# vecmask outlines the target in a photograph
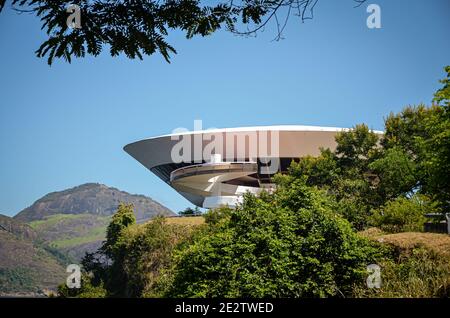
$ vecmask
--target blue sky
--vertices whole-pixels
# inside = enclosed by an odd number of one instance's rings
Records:
[[[60,190],[87,182],[98,182],[133,193],[145,194],[176,211],[185,208],[189,203],[122,150],[125,144],[147,137],[168,133],[179,126],[193,129],[194,119],[202,119],[204,128],[292,124],[350,127],[364,122],[374,129],[383,129],[383,117],[408,105],[430,102],[434,91],[439,87],[438,79],[444,77],[443,66],[450,64],[450,1],[402,0],[374,0],[356,9],[352,0],[318,0],[314,19],[301,23],[297,18],[291,18],[284,33],[284,41],[271,41],[276,36],[274,27],[269,27],[255,38],[242,38],[223,31],[206,38],[185,39],[180,32],[171,33],[169,40],[178,52],[168,65],[160,55],[147,56],[143,61],[110,57],[107,51],[97,58],[89,57],[73,61],[71,65],[59,60],[49,68],[44,59],[35,58],[34,51],[46,37],[37,19],[27,14],[18,15],[7,8],[0,16],[0,213],[14,215],[48,192]],[[366,28],[366,8],[369,3],[378,3],[381,8],[382,29]]]

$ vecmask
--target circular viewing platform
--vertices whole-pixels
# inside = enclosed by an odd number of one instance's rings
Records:
[[[179,179],[191,176],[211,174],[224,174],[237,172],[241,172],[256,173],[258,169],[258,164],[255,162],[222,162],[218,163],[207,163],[188,166],[177,169],[171,172],[170,177],[170,183]]]

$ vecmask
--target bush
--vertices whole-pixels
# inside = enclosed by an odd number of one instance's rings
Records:
[[[186,241],[190,234],[191,230],[190,226],[171,224],[166,224],[164,217],[158,217],[143,225],[135,225],[128,228],[123,234],[126,253],[123,262],[123,268],[127,278],[126,293],[126,297],[160,297],[166,288],[168,271],[172,264],[172,253],[175,246],[182,241]]]
[[[366,239],[358,237],[348,222],[331,210],[332,203],[324,193],[307,185],[303,179],[286,176],[278,178],[279,188],[275,194],[271,195],[263,193],[259,198],[246,194],[243,205],[233,209],[223,209],[213,212],[213,217],[208,217],[211,221],[193,237],[191,244],[186,244],[175,253],[172,285],[165,296],[174,297],[321,297],[350,294],[354,283],[362,282],[366,267],[374,258],[375,250]]]
[[[59,286],[59,293],[61,297],[97,297],[161,297],[170,283],[170,269],[172,265],[172,254],[174,247],[181,242],[187,244],[192,231],[190,226],[171,224],[167,224],[163,217],[157,217],[145,224],[136,224],[132,222],[128,222],[131,206],[120,206],[108,229],[115,229],[108,232],[107,240],[96,253],[87,253],[82,262],[84,270],[89,273],[82,276],[82,289],[69,289],[64,285]]]
[[[387,232],[392,233],[414,231],[423,231],[423,227],[426,220],[425,215],[427,213],[436,212],[435,206],[427,197],[419,195],[415,195],[410,198],[400,197],[388,202],[381,208],[374,211],[370,219],[371,224]]]
[[[448,257],[445,257],[425,248],[420,247],[407,251],[401,251],[397,249],[393,249],[391,256],[386,258],[380,262],[382,280],[380,289],[373,289],[365,288],[361,286],[355,287],[354,292],[354,297],[379,297],[386,298],[399,297],[403,298],[408,297],[414,298],[425,297],[450,297],[450,263]]]
[[[24,291],[36,291],[36,273],[30,271],[30,269],[22,267],[11,268],[0,268],[0,288],[1,292],[16,292],[17,290]]]
[[[71,298],[75,297],[80,298],[104,298],[108,295],[102,284],[95,286],[92,283],[92,277],[87,273],[83,272],[81,278],[81,288],[68,288],[66,284],[62,284],[58,286],[58,297],[63,298]]]
[[[187,216],[192,215],[200,215],[201,213],[200,209],[197,207],[196,206],[193,210],[191,207],[187,207],[187,208],[183,210],[178,213],[179,215],[183,215]]]

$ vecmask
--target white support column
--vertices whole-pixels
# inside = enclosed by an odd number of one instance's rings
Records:
[[[447,224],[447,231],[449,235],[450,233],[450,213],[446,213],[445,216],[446,216]]]
[[[220,154],[212,154],[210,159],[210,163],[221,163],[222,161],[222,155]]]

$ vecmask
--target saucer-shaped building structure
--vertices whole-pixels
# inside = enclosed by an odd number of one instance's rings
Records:
[[[318,156],[321,148],[334,150],[336,146],[335,137],[338,132],[349,130],[342,128],[307,126],[263,126],[191,131],[183,131],[171,134],[145,139],[128,144],[124,147],[125,151],[192,203],[202,208],[213,208],[223,205],[234,206],[240,202],[244,193],[249,192],[257,194],[264,189],[270,191],[275,188],[272,179],[277,172],[286,172],[291,162],[305,156]]]

